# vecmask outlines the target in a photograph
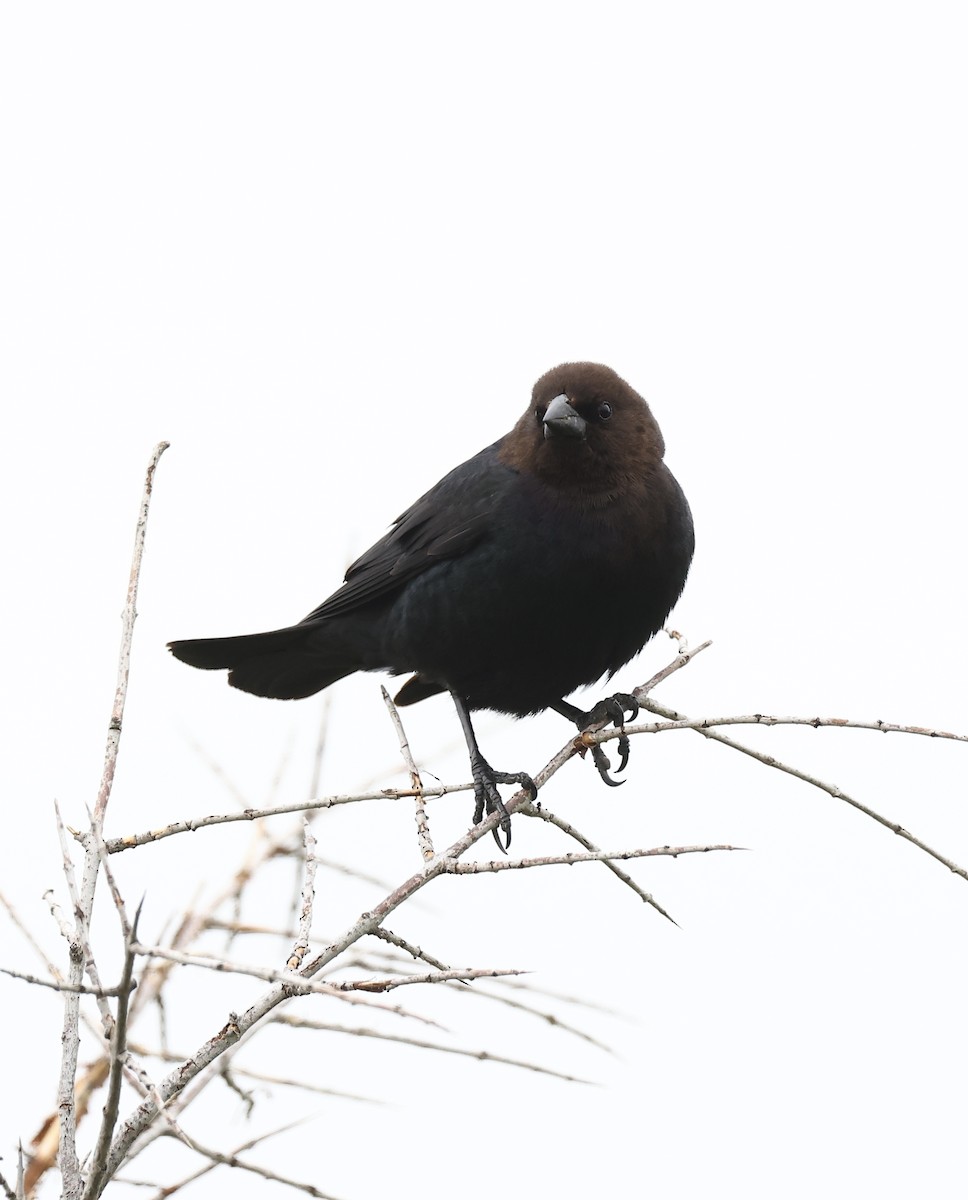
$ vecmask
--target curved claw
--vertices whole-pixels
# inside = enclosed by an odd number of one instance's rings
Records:
[[[609,786],[614,787],[620,786],[626,781],[613,779],[609,773],[611,764],[608,758],[599,744],[592,747],[592,757],[601,779]],[[620,766],[618,770],[624,769],[626,759]]]
[[[507,811],[493,782],[485,775],[479,778],[475,777],[475,805],[473,824],[479,824],[483,819],[486,811],[488,816],[497,811],[501,816],[500,824],[493,828],[492,835],[502,852],[506,852],[506,847],[510,845],[511,830],[510,825],[510,815]],[[505,834],[505,840],[502,844],[499,830]]]
[[[499,813],[501,820],[492,830],[492,836],[502,852],[506,854],[511,842],[511,819],[498,791],[496,784],[517,784],[527,790],[532,801],[536,799],[538,789],[530,775],[523,772],[504,772],[495,770],[481,757],[472,762],[475,798],[474,824],[479,824],[485,814]],[[505,836],[502,843],[501,832]]]
[[[618,741],[619,764],[616,770],[618,774],[626,769],[630,755],[630,742],[624,731],[625,720],[635,720],[640,710],[640,706],[634,695],[627,693],[618,693],[602,700],[590,712],[584,712],[564,701],[552,706],[563,715],[574,721],[581,732],[600,722],[609,722],[616,728],[622,731]],[[609,786],[619,786],[623,781],[613,779],[610,773],[611,765],[601,746],[592,747],[592,758],[601,779]]]
[[[618,740],[618,749],[620,756],[620,763],[616,772],[623,772],[628,764],[630,753],[630,741],[626,734],[622,734]]]
[[[498,825],[492,829],[492,836],[498,847],[503,853],[507,854],[511,841],[511,825],[510,816],[501,800],[488,811],[498,811],[501,815],[501,819]],[[501,836],[502,831],[504,835],[503,843]]]

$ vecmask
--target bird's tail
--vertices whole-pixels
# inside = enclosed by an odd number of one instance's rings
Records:
[[[349,661],[337,644],[313,637],[312,627],[297,625],[268,632],[222,638],[173,641],[168,647],[175,657],[191,666],[206,670],[229,669],[228,681],[233,687],[258,696],[282,699],[304,698],[321,690],[359,667]]]

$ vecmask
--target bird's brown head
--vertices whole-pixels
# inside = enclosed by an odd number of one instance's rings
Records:
[[[568,363],[555,367],[540,378],[534,386],[531,405],[502,443],[499,458],[516,470],[528,472],[562,488],[586,493],[615,494],[643,480],[661,461],[665,450],[662,435],[645,400],[609,367],[594,363]]]

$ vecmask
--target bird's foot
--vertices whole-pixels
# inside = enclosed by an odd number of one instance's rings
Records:
[[[523,772],[509,772],[495,771],[479,753],[472,758],[471,764],[474,782],[475,803],[474,824],[478,824],[486,814],[499,813],[501,820],[491,831],[495,841],[502,852],[506,853],[511,841],[511,823],[510,816],[497,789],[497,784],[516,784],[528,790],[531,801],[537,798],[537,787],[530,775]],[[501,837],[502,831],[505,837],[503,843]]]
[[[581,733],[591,726],[605,722],[622,731],[618,741],[618,749],[620,760],[617,773],[624,771],[628,763],[630,752],[630,742],[624,731],[627,711],[629,720],[634,720],[639,711],[639,703],[631,693],[617,693],[602,700],[592,709],[586,712],[563,701],[555,708],[575,723]],[[601,745],[595,743],[591,748],[593,761],[602,780],[609,786],[619,786],[625,781],[612,778],[610,761]]]

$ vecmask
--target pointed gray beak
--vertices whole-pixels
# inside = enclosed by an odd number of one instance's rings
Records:
[[[551,400],[543,418],[543,430],[545,439],[562,436],[567,438],[584,439],[587,427],[586,421],[576,412],[563,393]]]

